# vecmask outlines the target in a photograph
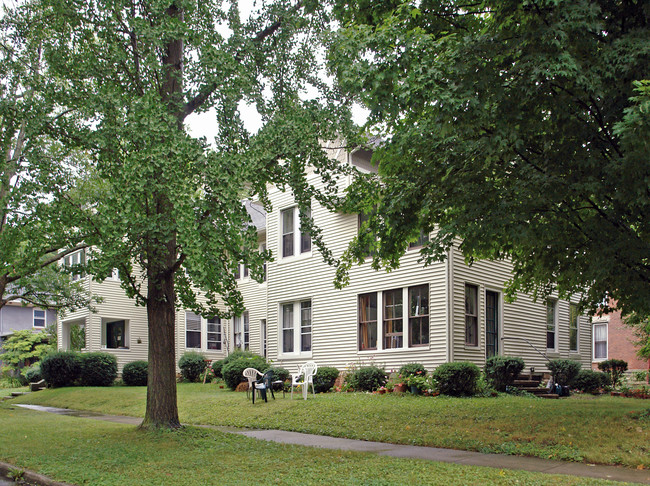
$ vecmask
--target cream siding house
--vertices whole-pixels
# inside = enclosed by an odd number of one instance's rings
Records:
[[[243,265],[239,268],[239,286],[247,310],[241,316],[224,321],[208,320],[182,310],[177,313],[176,353],[177,359],[187,350],[201,351],[209,359],[220,359],[237,347],[248,348],[291,370],[307,360],[342,369],[354,365],[373,363],[392,371],[409,362],[421,362],[429,371],[443,362],[469,360],[482,367],[487,355],[498,354],[524,357],[527,367],[546,372],[546,356],[576,359],[587,369],[591,361],[591,326],[588,318],[577,314],[569,302],[553,299],[546,302],[534,302],[527,294],[520,294],[515,302],[505,302],[503,288],[511,274],[511,264],[506,261],[478,261],[468,267],[457,247],[450,251],[446,261],[425,267],[419,263],[418,247],[410,248],[401,259],[399,268],[389,273],[375,271],[367,264],[350,270],[350,284],[340,291],[333,287],[335,269],[326,264],[307,236],[300,231],[298,210],[292,194],[271,187],[268,195],[274,209],[268,215],[256,204],[246,203],[258,231],[259,245],[272,251],[273,260],[267,264],[266,281],[259,283],[251,279]],[[116,354],[121,369],[126,362],[147,358],[146,310],[125,297],[117,282],[109,281],[99,284],[87,279],[90,290],[104,297],[96,315],[80,311],[59,321],[59,347],[67,348],[66,334],[72,324],[86,324],[86,350],[105,350]],[[359,229],[359,216],[350,214],[333,213],[312,201],[311,216],[323,232],[325,242],[336,258],[341,255]],[[332,156],[363,171],[372,171],[369,152],[332,150]],[[318,189],[320,181],[316,174],[308,174],[308,182]],[[116,331],[123,330],[125,334],[123,341],[111,341]],[[341,189],[351,182],[347,176],[339,181]]]

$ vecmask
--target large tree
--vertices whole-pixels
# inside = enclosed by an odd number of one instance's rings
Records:
[[[57,264],[63,257],[84,247],[83,235],[73,226],[69,202],[77,198],[73,193],[75,174],[82,160],[79,154],[68,151],[48,135],[48,128],[59,115],[53,102],[44,96],[48,82],[42,57],[40,37],[32,32],[22,33],[15,28],[14,12],[5,12],[0,23],[0,308],[10,301],[20,301],[41,307],[62,310],[87,306],[90,302],[89,296],[79,284],[72,281],[71,274]]]
[[[530,291],[540,297],[556,289],[564,298],[578,291],[594,310],[609,296],[617,300],[624,310],[650,314],[650,60],[650,9],[647,2],[630,0],[512,1],[468,2],[445,0],[365,2],[340,1],[337,12],[345,27],[337,35],[329,58],[343,88],[371,110],[367,129],[379,131],[385,139],[372,158],[379,165],[379,177],[360,178],[347,203],[350,209],[367,211],[376,206],[369,223],[371,232],[364,233],[345,258],[338,277],[345,282],[347,266],[361,257],[369,244],[374,247],[374,265],[396,266],[408,240],[416,239],[421,230],[436,232],[423,254],[427,262],[443,258],[447,249],[458,240],[467,260],[511,258],[514,268],[509,292]]]
[[[327,157],[320,143],[346,132],[348,112],[332,100],[334,95],[320,78],[317,45],[329,22],[318,2],[268,1],[249,15],[241,13],[237,2],[173,0],[101,0],[94,2],[43,0],[27,4],[22,8],[25,28],[48,29],[42,48],[57,87],[48,96],[73,117],[61,116],[53,130],[60,141],[91,154],[91,168],[78,190],[93,203],[79,208],[79,225],[93,249],[87,269],[99,280],[118,267],[123,289],[141,305],[146,305],[149,330],[149,373],[146,412],[142,427],[179,427],[176,399],[174,342],[176,307],[182,306],[204,314],[227,317],[244,309],[234,278],[234,269],[243,260],[260,279],[268,252],[258,252],[256,232],[243,205],[243,198],[255,198],[268,207],[267,184],[291,190],[301,208],[309,206],[312,198],[330,207],[335,193],[336,163]],[[190,114],[213,110],[218,126],[213,143],[189,136],[185,125]],[[263,128],[251,135],[240,118],[240,108],[246,104],[255,106]],[[315,191],[305,180],[308,163],[325,179],[327,191]],[[322,245],[320,232],[305,215],[301,220],[329,262],[332,258]]]

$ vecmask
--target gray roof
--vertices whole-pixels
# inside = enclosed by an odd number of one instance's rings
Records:
[[[253,224],[256,228],[258,232],[266,229],[266,212],[264,208],[259,204],[248,200],[244,200],[244,205],[247,211],[251,218]]]

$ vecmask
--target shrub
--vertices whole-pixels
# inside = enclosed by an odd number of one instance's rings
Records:
[[[291,375],[290,371],[284,368],[280,367],[271,367],[273,368],[269,368],[273,371],[273,377],[274,381],[278,380],[284,382],[291,379]]]
[[[243,357],[253,357],[258,355],[250,351],[244,351],[239,349],[234,351],[224,359],[212,362],[212,368],[214,372],[216,378],[223,378],[222,370],[225,365],[234,360]]]
[[[123,369],[122,374],[122,379],[125,385],[130,386],[146,386],[148,379],[148,361],[135,361],[126,364]]]
[[[242,356],[230,361],[223,366],[222,371],[223,378],[226,384],[231,390],[235,390],[238,385],[243,381],[243,371],[247,368],[254,368],[263,373],[268,370],[270,366],[263,357],[254,354],[251,356]]]
[[[480,372],[479,368],[471,362],[453,362],[442,364],[435,369],[432,376],[436,383],[438,391],[443,394],[453,396],[470,396],[474,394],[476,390]]]
[[[201,374],[206,369],[206,361],[204,355],[200,353],[192,351],[185,352],[178,362],[179,367],[184,380],[191,382],[198,382]]]
[[[609,375],[611,385],[615,388],[619,385],[621,378],[626,370],[628,369],[628,363],[623,360],[615,359],[611,359],[598,363],[598,368],[605,373]]]
[[[607,376],[603,373],[602,373],[587,369],[583,370],[580,370],[573,384],[574,388],[582,392],[589,393],[597,392],[604,383],[603,378]]]
[[[409,376],[415,375],[419,372],[424,375],[428,372],[422,364],[418,363],[409,363],[402,366],[399,370],[399,376],[404,379]]]
[[[339,370],[334,367],[319,367],[316,374],[313,378],[314,388],[317,393],[324,393],[328,391],[333,387],[335,382],[339,375]]]
[[[22,373],[28,383],[39,382],[42,378],[40,367],[40,364],[36,364],[24,369]]]
[[[555,379],[555,382],[563,386],[571,387],[576,379],[581,368],[581,364],[579,362],[567,359],[555,359],[548,362],[548,367]]]
[[[81,355],[81,368],[80,372],[81,384],[85,386],[111,386],[117,376],[117,360],[114,355],[104,352],[93,352],[91,353],[85,353]]]
[[[386,375],[384,370],[375,366],[364,366],[366,367],[361,367],[353,371],[347,378],[347,382],[354,390],[361,391],[373,391],[385,385],[387,380]],[[318,370],[317,377],[320,370]]]
[[[523,369],[525,365],[524,360],[519,357],[493,356],[487,359],[485,366],[485,375],[487,382],[493,386],[497,390],[502,392],[506,391],[506,387],[511,386],[519,374]]]
[[[42,376],[50,386],[55,387],[72,386],[79,377],[81,370],[81,358],[79,353],[71,351],[58,351],[50,354],[44,357],[41,361],[40,367]]]

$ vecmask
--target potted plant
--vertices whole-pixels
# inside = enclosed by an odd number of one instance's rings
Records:
[[[403,393],[407,391],[408,387],[404,379],[401,375],[393,375],[388,381],[386,385],[387,389],[397,393]]]
[[[412,375],[411,375],[406,378],[406,384],[410,387],[411,391],[414,395],[420,395],[424,391],[426,391],[429,387],[429,382],[427,377],[425,373],[419,371]]]

